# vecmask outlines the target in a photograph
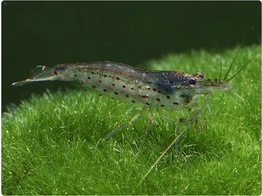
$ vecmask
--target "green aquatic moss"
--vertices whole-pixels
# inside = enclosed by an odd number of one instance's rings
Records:
[[[213,92],[209,102],[211,112],[206,109],[199,118],[199,122],[191,127],[183,136],[179,143],[179,156],[175,157],[176,153],[174,148],[170,149],[140,185],[136,187],[141,179],[160,155],[174,139],[174,125],[158,118],[156,112],[151,113],[157,123],[148,134],[146,130],[150,125],[146,112],[131,125],[120,130],[106,141],[102,142],[103,138],[112,131],[128,121],[140,111],[142,107],[132,108],[133,104],[102,97],[81,88],[72,91],[51,93],[48,91],[40,96],[33,95],[30,100],[22,102],[16,110],[8,111],[2,115],[2,194],[140,194],[251,194],[260,194],[261,180],[260,164],[261,160],[260,134],[261,116],[261,77],[260,58],[252,62],[236,77],[231,81],[234,85],[232,90]],[[206,78],[219,77],[221,64],[223,76],[239,48],[219,52],[202,50],[178,54],[171,54],[157,60],[152,60],[142,63],[150,69],[179,70],[194,73],[200,71],[204,73]],[[260,53],[260,46],[250,46],[241,48],[232,68],[231,76],[235,73],[248,61]],[[167,114],[171,117],[177,118],[181,113],[169,111]],[[185,127],[181,124],[181,130]]]

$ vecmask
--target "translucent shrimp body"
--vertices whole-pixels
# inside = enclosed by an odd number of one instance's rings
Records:
[[[178,71],[153,71],[141,68],[134,67],[124,64],[106,61],[104,62],[81,63],[71,64],[59,64],[52,68],[48,68],[45,66],[38,66],[34,71],[34,77],[22,81],[13,83],[12,86],[20,86],[32,82],[49,81],[53,81],[57,80],[62,81],[73,81],[80,82],[84,87],[96,90],[100,95],[105,94],[114,98],[123,98],[132,103],[141,103],[148,107],[157,107],[175,110],[190,108],[192,104],[198,96],[196,95],[203,95],[208,93],[212,90],[221,89],[227,90],[229,87],[228,83],[225,83],[218,79],[210,79],[204,80],[204,74],[200,72],[194,74]]]

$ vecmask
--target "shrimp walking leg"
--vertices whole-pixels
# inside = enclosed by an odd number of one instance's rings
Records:
[[[117,128],[112,131],[104,138],[103,139],[102,141],[106,141],[107,140],[115,134],[120,130],[126,127],[134,122],[141,114],[142,113],[139,113],[137,114],[128,122],[121,125],[119,126],[121,127]]]
[[[178,142],[181,137],[190,127],[196,121],[198,117],[205,107],[208,102],[209,98],[209,96],[207,96],[206,100],[205,98],[205,103],[203,105],[200,109],[195,110],[194,115],[192,115],[192,117],[189,121],[187,125],[175,138],[170,144],[161,154],[157,159],[151,166],[148,170],[142,177],[138,184],[137,184],[133,190],[133,194],[136,189],[145,179],[150,173],[154,168],[162,159],[170,149],[173,146]]]

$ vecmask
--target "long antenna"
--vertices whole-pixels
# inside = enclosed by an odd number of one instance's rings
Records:
[[[228,69],[223,80],[225,81],[232,67],[234,62],[235,62],[236,57],[237,57],[239,52],[243,45],[247,34],[248,28],[249,27],[248,25],[244,36],[244,37],[240,46],[235,56]],[[243,69],[242,67],[241,71]],[[227,81],[229,81],[228,79]]]
[[[225,82],[227,82],[231,80],[236,76],[240,73],[238,72],[241,72],[249,63],[258,58],[261,57],[259,54],[253,58],[246,63],[241,69],[230,78]]]

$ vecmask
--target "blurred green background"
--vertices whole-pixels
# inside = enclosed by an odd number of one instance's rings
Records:
[[[129,64],[135,66],[153,58],[155,59],[172,52],[178,53],[192,49],[198,49],[202,48],[216,50],[221,50],[225,48],[232,48],[242,42],[248,25],[248,31],[245,41],[245,45],[260,44],[261,28],[261,2],[255,2],[21,2],[3,1],[2,6],[2,107],[4,111],[6,106],[13,107],[19,103],[21,99],[28,99],[32,93],[43,93],[47,87],[52,91],[67,88],[73,88],[70,84],[57,82],[32,84],[20,87],[11,87],[11,83],[28,78],[31,69],[40,64],[52,67],[56,64],[74,62],[85,62],[97,60],[102,61],[107,60]],[[207,73],[208,70],[201,70]],[[183,70],[183,64],[180,69]]]

